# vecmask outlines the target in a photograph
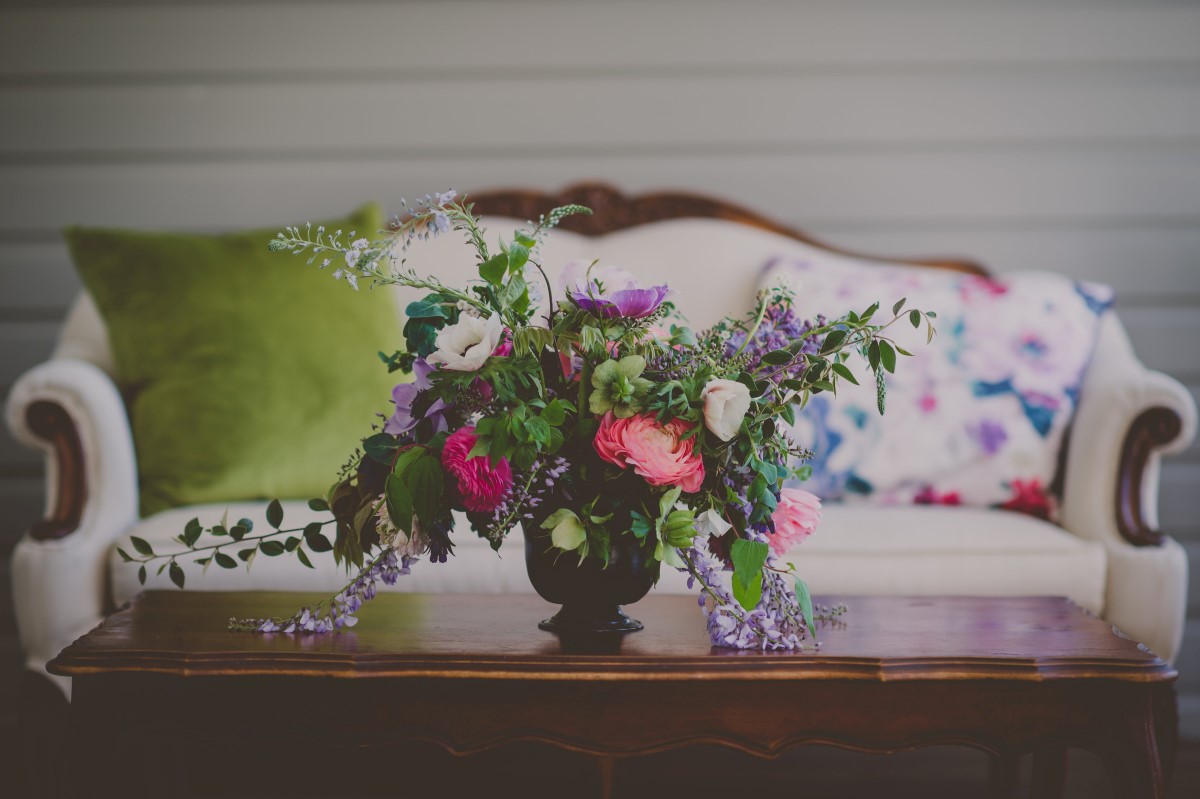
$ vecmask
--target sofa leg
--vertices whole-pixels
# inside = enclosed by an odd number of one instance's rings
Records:
[[[28,794],[33,799],[46,799],[59,796],[61,787],[56,778],[60,773],[68,725],[69,703],[59,688],[46,675],[27,670],[23,675],[21,696],[18,712],[18,732],[20,736]]]

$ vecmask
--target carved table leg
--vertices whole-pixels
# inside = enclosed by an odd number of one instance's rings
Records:
[[[1067,749],[1059,745],[1037,750],[1034,754],[1030,799],[1061,799],[1065,786],[1067,767]]]
[[[1121,790],[1119,795],[1133,799],[1163,799],[1167,793],[1155,727],[1153,696],[1147,690],[1139,701],[1129,702],[1124,711],[1115,721],[1110,731],[1106,757]]]

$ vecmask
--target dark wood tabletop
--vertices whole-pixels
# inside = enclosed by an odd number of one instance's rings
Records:
[[[392,752],[405,743],[431,744],[461,756],[519,743],[557,747],[597,758],[602,796],[611,795],[614,759],[694,745],[718,745],[769,758],[796,744],[823,743],[869,752],[890,752],[927,745],[960,744],[988,751],[1010,777],[1021,754],[1035,753],[1033,796],[1054,797],[1062,786],[1066,746],[1079,746],[1102,754],[1126,796],[1160,797],[1164,793],[1174,740],[1174,668],[1103,621],[1062,598],[898,597],[824,597],[818,602],[849,606],[843,621],[818,624],[819,648],[795,653],[737,651],[711,647],[701,611],[691,596],[653,595],[626,610],[646,624],[643,631],[613,637],[561,638],[536,626],[556,609],[533,595],[382,594],[362,609],[356,628],[331,634],[236,633],[225,630],[230,617],[285,616],[319,596],[281,593],[146,592],[61,653],[47,668],[73,678],[71,791],[98,784],[134,791],[138,780],[120,766],[140,750],[144,762],[172,762],[173,753],[147,758],[143,752],[157,748],[245,746],[283,758],[311,746],[346,752]],[[1007,795],[1003,778],[995,795]]]

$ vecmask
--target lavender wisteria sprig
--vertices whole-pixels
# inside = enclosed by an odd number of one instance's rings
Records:
[[[389,548],[382,551],[334,595],[311,608],[303,607],[290,618],[230,618],[227,628],[233,631],[273,632],[294,633],[301,632],[322,633],[355,626],[359,620],[355,614],[363,604],[376,596],[376,582],[394,586],[400,576],[407,575],[416,559],[397,554],[393,549]]]

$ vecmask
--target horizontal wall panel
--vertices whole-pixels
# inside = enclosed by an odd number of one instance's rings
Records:
[[[58,321],[47,321],[29,322],[0,322],[0,386],[10,386],[21,374],[49,357],[55,345],[60,324]]]
[[[1181,537],[1190,540],[1200,540],[1200,464],[1167,461],[1163,464],[1161,476],[1159,508],[1159,522],[1162,529],[1173,531]]]
[[[1124,324],[1138,356],[1143,363],[1150,367],[1187,380],[1200,376],[1200,330],[1200,307],[1167,307],[1163,308],[1136,308],[1119,310],[1119,316]]]
[[[1106,6],[910,4],[819,4],[764,2],[717,4],[624,1],[600,3],[480,2],[250,5],[227,7],[152,7],[8,11],[0,28],[0,76],[123,74],[140,75],[380,71],[432,76],[458,70],[629,70],[700,67],[712,70],[770,66],[855,67],[906,64],[1017,64],[1030,61],[1056,62],[1200,59],[1200,9],[1183,7]]]
[[[1006,228],[894,229],[880,230],[865,226],[828,225],[811,231],[820,238],[852,250],[890,256],[945,255],[971,258],[996,274],[1032,270],[1057,272],[1075,279],[1101,282],[1114,287],[1122,307],[1151,303],[1174,304],[1200,301],[1200,224],[1191,227],[1117,226],[1042,229],[1014,226]]]
[[[595,147],[609,152],[638,147],[720,145],[735,153],[761,146],[852,148],[880,144],[1033,143],[1121,140],[1150,141],[1188,139],[1200,132],[1200,62],[1187,66],[983,75],[956,72],[756,77],[712,76],[517,79],[504,81],[335,82],[315,87],[303,77],[290,86],[267,83],[0,88],[7,123],[0,128],[0,154],[104,153],[138,157],[175,152],[308,153],[324,149],[447,152],[484,146],[499,151]],[[554,113],[524,113],[514,98],[543,97]],[[481,137],[480,120],[495,120]],[[666,100],[672,113],[658,113]]]
[[[27,318],[34,315],[61,318],[65,313],[67,307],[80,289],[80,283],[65,245],[56,233],[50,233],[52,240],[42,243],[0,242],[0,318]]]
[[[1002,151],[992,153],[930,152],[899,154],[715,154],[709,157],[667,152],[634,156],[575,154],[500,158],[476,155],[325,161],[320,159],[112,165],[14,166],[0,168],[0,235],[49,235],[68,223],[152,227],[229,227],[303,220],[344,211],[367,198],[381,198],[394,208],[400,195],[420,195],[447,187],[512,185],[554,187],[585,177],[601,177],[632,191],[674,187],[710,193],[759,208],[775,217],[807,220],[811,226],[841,222],[908,224],[1022,220],[1034,226],[1056,226],[1083,219],[1096,223],[1177,220],[1184,226],[1200,221],[1200,147],[1119,151],[1083,148],[1060,152]]]
[[[1200,619],[1200,537],[1193,540],[1181,542],[1188,556],[1189,572],[1188,613],[1190,617]]]
[[[44,512],[44,483],[41,477],[0,479],[0,507],[4,507],[4,512],[0,519],[0,550],[9,551],[14,542],[36,521],[41,518]]]

